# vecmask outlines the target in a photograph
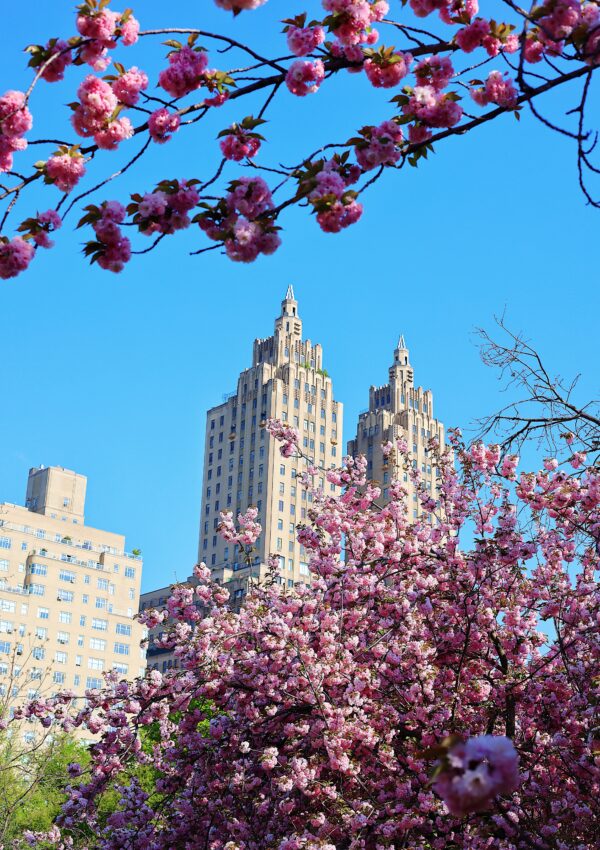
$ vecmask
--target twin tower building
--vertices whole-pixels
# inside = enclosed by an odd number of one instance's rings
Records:
[[[125,537],[87,525],[85,514],[86,477],[59,466],[30,469],[25,506],[0,502],[0,718],[13,711],[17,702],[71,687],[78,693],[103,686],[103,673],[113,669],[126,680],[142,675],[147,665],[164,671],[178,662],[156,642],[161,627],[151,631],[147,652],[139,646],[145,632],[136,617],[139,608],[163,607],[169,595],[169,586],[140,595],[142,565],[141,550],[127,551]],[[322,470],[341,465],[343,454],[343,404],[334,398],[332,379],[324,367],[322,347],[305,338],[292,286],[288,288],[272,336],[254,341],[252,365],[240,374],[236,390],[207,413],[198,560],[209,565],[214,579],[228,587],[232,606],[238,609],[252,581],[264,577],[270,554],[279,557],[278,581],[290,588],[309,579],[307,556],[297,538],[296,525],[307,520],[312,496],[298,482],[307,460]],[[382,452],[382,443],[404,438],[428,488],[434,491],[435,483],[425,446],[432,435],[444,442],[443,426],[434,418],[432,393],[414,385],[414,375],[404,338],[400,337],[386,385],[370,388],[369,408],[359,415],[356,436],[347,446],[348,454],[367,456],[369,479],[379,481],[385,501],[389,481],[394,474]],[[255,505],[263,531],[249,557],[219,535],[222,511],[242,512]],[[269,418],[281,419],[299,431],[303,458],[285,458],[265,427]],[[418,514],[418,500],[407,479],[409,509]],[[326,480],[324,471],[317,485],[334,495],[337,488]]]
[[[335,399],[332,379],[324,367],[322,346],[303,337],[303,328],[292,286],[288,287],[272,336],[254,341],[252,365],[240,373],[236,391],[225,396],[222,403],[207,412],[198,560],[209,565],[214,579],[228,586],[235,608],[241,603],[251,579],[264,577],[268,557],[275,553],[280,560],[279,581],[289,587],[305,580],[309,573],[305,553],[297,538],[295,527],[306,520],[311,498],[297,480],[308,460],[322,470],[339,465],[345,452],[343,440],[343,403]],[[435,480],[425,446],[433,435],[444,445],[444,428],[433,416],[433,393],[414,385],[414,374],[403,335],[395,349],[386,385],[370,387],[369,408],[359,414],[356,436],[348,443],[347,454],[367,456],[368,478],[380,484],[384,501],[393,472],[383,455],[382,444],[404,437],[428,489],[435,489]],[[242,512],[254,505],[263,530],[250,559],[218,534],[221,511]],[[299,431],[303,457],[282,458],[279,443],[269,435],[265,425],[269,418],[280,419]],[[415,517],[420,509],[409,479],[405,480]],[[340,489],[326,481],[323,473],[317,485],[333,494]]]

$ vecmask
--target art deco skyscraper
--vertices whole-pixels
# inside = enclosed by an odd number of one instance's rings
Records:
[[[383,453],[382,445],[390,441],[395,445],[398,439],[404,438],[411,453],[413,465],[420,470],[422,479],[427,489],[435,493],[435,470],[426,449],[430,437],[437,437],[442,448],[444,444],[444,427],[433,415],[433,396],[430,390],[414,386],[414,374],[404,337],[400,336],[394,355],[393,363],[389,370],[389,382],[382,386],[371,386],[369,393],[369,409],[360,413],[356,437],[348,443],[348,454],[354,456],[365,455],[368,463],[367,474],[369,480],[375,481],[382,487],[382,502],[387,500],[387,486],[396,473],[401,475],[409,495],[409,516],[416,518],[419,511],[417,495],[408,475],[400,470],[395,470]]]
[[[240,373],[236,390],[223,398],[223,403],[207,411],[202,502],[200,522],[199,559],[211,568],[214,580],[228,584],[234,604],[243,598],[250,579],[264,576],[268,555],[277,554],[280,562],[279,581],[290,587],[309,578],[304,553],[296,538],[295,525],[305,519],[310,496],[299,484],[297,477],[304,469],[306,460],[294,457],[282,458],[279,445],[265,429],[268,418],[278,418],[299,430],[302,452],[321,469],[339,464],[342,452],[343,407],[334,399],[332,381],[323,365],[322,346],[305,339],[293,288],[289,286],[272,336],[254,341],[252,365]],[[243,512],[250,506],[256,506],[263,531],[252,554],[252,563],[248,564],[240,551],[217,534],[221,511]],[[322,478],[317,484],[333,492],[337,489]]]

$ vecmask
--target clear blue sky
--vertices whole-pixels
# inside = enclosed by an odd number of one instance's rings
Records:
[[[187,252],[201,244],[195,229],[164,241],[157,251],[136,260],[119,277],[86,265],[78,252],[83,238],[68,219],[54,249],[37,257],[29,273],[0,285],[2,364],[0,416],[0,501],[23,502],[28,467],[44,463],[66,466],[88,475],[87,523],[127,534],[128,548],[141,547],[145,562],[144,589],[187,576],[195,560],[205,410],[234,388],[238,372],[250,362],[253,337],[268,335],[288,283],[294,284],[307,337],[323,343],[325,366],[333,377],[336,396],[346,404],[345,438],[350,438],[358,411],[367,405],[369,384],[384,382],[399,331],[405,333],[418,382],[434,390],[436,414],[448,425],[467,427],[474,418],[497,408],[501,402],[494,374],[481,366],[472,330],[506,309],[508,323],[536,342],[554,371],[585,374],[584,392],[597,390],[598,275],[592,253],[600,223],[600,214],[586,207],[576,185],[575,151],[568,140],[551,134],[524,113],[520,126],[511,116],[439,147],[435,157],[418,169],[391,175],[367,193],[362,222],[339,236],[323,235],[305,209],[292,211],[284,219],[283,245],[276,255],[247,266],[231,263],[216,252],[193,258]],[[329,139],[344,140],[365,123],[376,123],[391,115],[387,93],[375,93],[362,78],[344,76],[303,101],[281,92],[270,115],[264,160],[294,162]],[[159,177],[207,176],[217,161],[216,132],[259,107],[258,102],[239,110],[227,108],[153,152],[142,167],[100,197],[127,198],[127,192],[150,189]],[[257,13],[233,20],[206,0],[173,4],[178,14],[170,19],[159,0],[145,0],[134,9],[144,27],[184,25],[224,31],[267,50],[276,38],[283,54],[278,18],[303,6],[273,0]],[[21,46],[73,32],[72,4],[66,0],[36,1],[26,15],[14,8],[0,36],[0,90],[25,87],[31,78]],[[36,125],[31,137],[68,131],[65,103],[73,99],[78,70],[70,83],[39,87],[32,104]],[[148,65],[165,51],[157,41],[122,53],[125,64]],[[56,203],[57,191],[46,187],[21,208],[24,217]],[[556,110],[574,105],[568,94],[546,99]],[[213,55],[211,64],[225,66],[229,59]],[[123,155],[111,154],[117,166]]]

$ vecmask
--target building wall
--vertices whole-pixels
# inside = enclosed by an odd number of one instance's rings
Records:
[[[402,336],[395,351],[392,365],[389,369],[389,382],[380,386],[371,386],[369,393],[369,408],[359,414],[356,437],[348,443],[348,454],[352,456],[364,455],[367,459],[367,478],[382,487],[381,504],[385,503],[388,497],[387,486],[393,478],[399,477],[408,491],[408,504],[409,518],[417,518],[420,510],[416,492],[408,474],[402,469],[398,468],[384,456],[382,446],[389,441],[395,445],[399,439],[405,439],[410,452],[413,465],[418,468],[427,489],[435,495],[436,473],[427,450],[428,440],[437,436],[440,446],[444,447],[444,426],[433,415],[433,392],[414,385],[414,371]]]
[[[84,524],[85,478],[61,467],[30,470],[27,494],[31,508],[0,502],[0,705],[12,706],[37,694],[47,696],[66,687],[82,695],[87,687],[97,687],[103,684],[102,672],[115,668],[125,679],[133,679],[145,671],[145,652],[139,647],[145,631],[134,618],[138,611],[142,566],[141,558],[126,552],[124,535],[97,529]]]

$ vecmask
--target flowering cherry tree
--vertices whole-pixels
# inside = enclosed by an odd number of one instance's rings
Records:
[[[570,137],[577,149],[580,185],[589,203],[599,206],[587,183],[597,170],[591,158],[594,138],[586,124],[586,105],[600,54],[600,8],[595,0],[542,0],[527,10],[510,0],[480,10],[477,0],[311,0],[304,12],[282,3],[283,34],[273,33],[273,56],[267,56],[227,35],[225,14],[222,34],[178,25],[144,31],[131,9],[113,11],[106,0],[85,0],[74,16],[72,33],[53,33],[45,44],[28,45],[33,78],[26,92],[10,89],[0,96],[0,203],[0,278],[13,278],[29,266],[38,248],[51,248],[51,237],[66,217],[85,207],[80,223],[87,237],[85,253],[103,268],[119,273],[135,254],[151,250],[167,236],[189,226],[198,229],[198,253],[219,248],[233,261],[249,262],[278,250],[284,210],[295,204],[309,208],[323,232],[336,233],[360,220],[365,190],[388,172],[417,164],[449,137],[473,131],[486,122],[529,108],[545,125]],[[315,128],[313,148],[301,161],[285,167],[285,151],[267,161],[262,149],[272,99],[287,97],[292,112],[295,97],[314,98],[333,76],[345,74],[364,75],[373,88],[390,90],[389,117],[361,127],[347,140],[323,139]],[[215,173],[207,174],[191,162],[185,175],[166,174],[157,185],[147,185],[140,172],[138,191],[126,199],[119,191],[118,177],[137,164],[151,145],[166,145],[177,132],[198,132],[198,124],[216,109],[224,118],[217,148],[223,157]],[[64,140],[50,127],[42,139],[33,136],[36,99],[46,84],[64,84],[72,128]],[[564,121],[541,113],[537,100],[547,92],[574,81],[579,83],[572,108]],[[214,0],[226,12],[261,15],[267,0]],[[141,39],[164,39],[156,49],[156,68],[136,66],[136,46]],[[32,187],[46,183],[47,210],[37,214],[30,204]],[[106,160],[105,178],[90,185],[85,173],[89,161]],[[243,100],[265,93],[257,116],[245,114]],[[125,163],[114,169],[115,150],[127,150]],[[171,169],[167,150],[164,172]]]
[[[51,834],[26,836],[33,846],[150,850],[210,848],[214,850],[380,850],[403,847],[418,850],[592,850],[596,848],[600,793],[600,595],[597,580],[600,544],[600,475],[580,457],[548,458],[539,473],[519,472],[517,456],[502,456],[498,446],[477,443],[467,449],[455,433],[451,448],[442,452],[431,442],[429,452],[439,477],[434,493],[423,487],[404,441],[385,445],[389,468],[395,471],[384,508],[379,487],[366,479],[366,459],[346,459],[342,468],[326,471],[327,481],[344,488],[338,497],[315,488],[307,522],[297,533],[310,558],[310,583],[290,589],[278,581],[278,561],[273,559],[271,580],[252,590],[238,615],[227,607],[227,589],[212,582],[203,563],[196,568],[198,587],[176,586],[166,612],[146,611],[141,617],[149,628],[170,618],[163,643],[173,648],[182,668],[127,683],[108,673],[106,690],[86,692],[87,704],[74,718],[65,697],[33,703],[24,711],[69,729],[82,725],[99,734],[89,773],[73,765],[69,798]],[[252,508],[236,522],[224,514],[222,534],[245,549],[261,534]],[[282,422],[269,422],[270,433],[280,439],[284,456],[298,451],[298,434]],[[118,809],[103,817],[99,800],[114,783],[122,785]],[[413,479],[421,493],[416,519],[407,505],[404,475]],[[134,771],[151,764],[157,780],[143,788]],[[302,486],[310,487],[314,469],[308,467]]]

